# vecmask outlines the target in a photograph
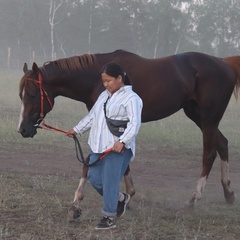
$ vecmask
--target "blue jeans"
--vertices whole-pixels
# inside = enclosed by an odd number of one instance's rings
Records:
[[[120,183],[123,176],[126,170],[132,156],[132,150],[124,148],[124,153],[111,152],[100,161],[96,164],[90,167],[88,173],[88,178],[91,184],[102,197],[103,195],[103,208],[102,212],[104,216],[112,217],[116,216],[118,202],[120,189]],[[102,154],[96,154],[91,151],[90,158],[90,163],[94,162]]]

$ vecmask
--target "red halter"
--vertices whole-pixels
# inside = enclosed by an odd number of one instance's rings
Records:
[[[40,118],[34,126],[38,128],[49,130],[52,130],[64,133],[65,134],[68,132],[61,129],[53,127],[44,123],[43,120],[45,116],[44,111],[44,94],[52,110],[53,106],[48,94],[44,88],[43,87],[42,77],[40,73],[38,75],[38,80],[31,78],[27,78],[27,80],[30,80],[35,82],[39,84],[40,94]],[[93,165],[97,163],[97,162],[101,160],[108,154],[112,151],[112,148],[110,148],[103,152],[99,158],[94,162],[90,164],[88,164],[85,160],[83,156],[83,153],[79,142],[76,136],[74,135],[73,137],[75,142],[76,152],[76,156],[78,160],[86,166],[88,167]],[[79,156],[78,151],[79,151],[81,158]],[[40,123],[42,122],[42,124],[40,127]]]
[[[51,126],[44,123],[43,120],[45,116],[44,111],[44,94],[50,106],[52,111],[53,105],[50,99],[48,94],[44,88],[43,87],[43,83],[42,76],[39,72],[38,74],[38,78],[37,80],[32,78],[27,78],[27,80],[33,81],[39,84],[40,96],[40,118],[39,118],[34,126],[38,128],[49,130],[53,130],[64,133],[66,134],[68,132]],[[40,127],[40,123],[42,122],[42,124]]]
[[[35,82],[39,84],[40,96],[40,119],[38,119],[36,125],[34,126],[39,126],[39,123],[43,120],[45,116],[44,111],[44,94],[45,96],[46,97],[49,104],[52,110],[53,106],[53,105],[50,99],[48,94],[44,88],[43,87],[43,83],[41,74],[39,72],[38,76],[38,80],[31,78],[27,78],[27,80],[30,80]]]

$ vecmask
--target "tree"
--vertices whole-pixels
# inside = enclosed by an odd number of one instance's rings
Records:
[[[205,0],[197,1],[193,0],[192,4],[188,4],[187,10],[191,18],[191,24],[188,25],[187,33],[189,41],[193,43],[197,46],[200,51],[213,54],[222,56],[227,55],[236,54],[236,48],[239,52],[239,39],[238,22],[240,21],[240,17],[237,9],[240,9],[240,2],[236,0],[232,0],[230,3],[228,0],[223,0],[217,3],[213,0]]]
[[[61,23],[62,22],[64,18],[57,19],[57,17],[56,15],[58,11],[62,5],[63,4],[63,0],[49,0],[49,21],[50,27],[51,45],[51,59],[54,60],[56,59],[55,46],[54,34],[54,30],[56,25]]]
[[[240,22],[240,0],[222,0],[216,4],[216,0],[98,0],[13,0],[9,1],[0,0],[0,62],[0,66],[6,66],[7,60],[8,48],[11,48],[11,66],[19,69],[25,61],[31,62],[35,60],[41,64],[46,61],[88,52],[107,52],[119,49],[125,49],[146,57],[158,57],[186,51],[197,51],[209,53],[218,56],[235,55],[240,53],[240,36],[238,23]]]

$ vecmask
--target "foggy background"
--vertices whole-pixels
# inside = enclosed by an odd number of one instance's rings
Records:
[[[30,65],[34,60],[40,65],[47,61],[87,53],[102,53],[122,49],[127,50],[148,58],[160,57],[188,51],[198,51],[221,57],[225,56],[240,55],[240,0],[152,0],[24,0],[0,0],[0,69],[21,70],[25,61]]]

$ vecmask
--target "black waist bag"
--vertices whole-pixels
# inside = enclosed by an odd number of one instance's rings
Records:
[[[110,132],[114,135],[118,137],[120,137],[123,133],[125,130],[127,126],[127,122],[128,124],[129,120],[115,120],[111,119],[106,116],[106,106],[108,99],[109,101],[109,96],[108,98],[104,104],[104,107],[103,107],[106,120],[106,122]]]
[[[120,137],[123,133],[125,130],[127,126],[128,120],[127,121],[121,120],[115,120],[108,118],[105,114],[107,125],[111,133],[116,136]]]

